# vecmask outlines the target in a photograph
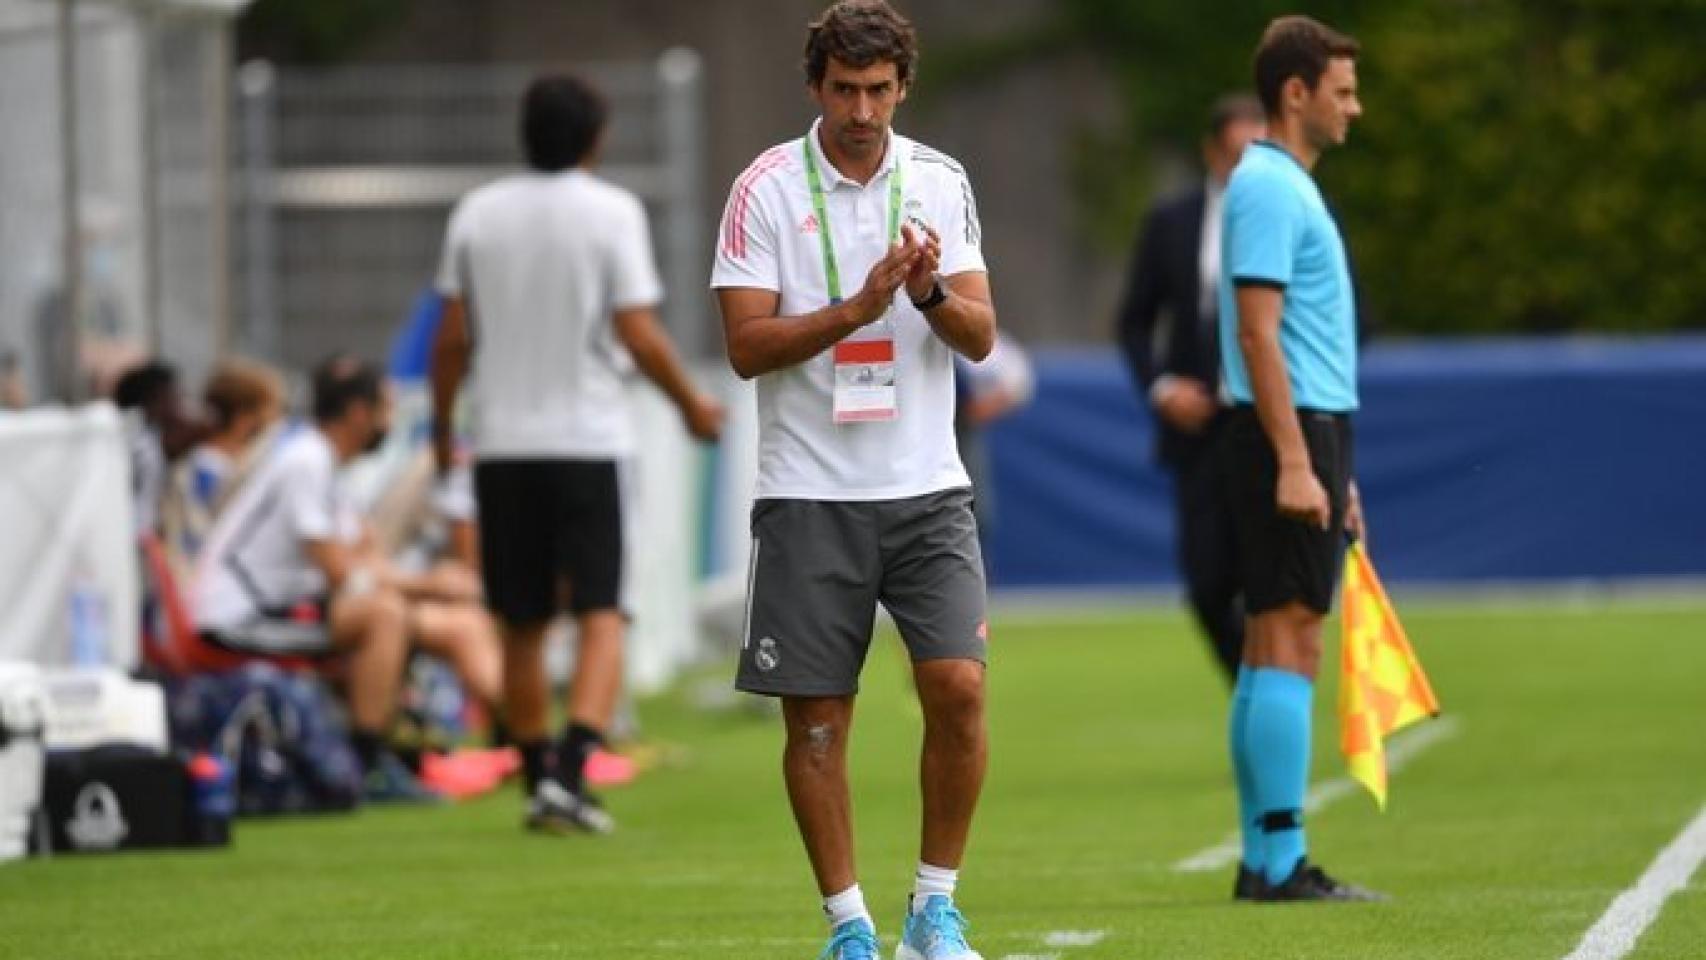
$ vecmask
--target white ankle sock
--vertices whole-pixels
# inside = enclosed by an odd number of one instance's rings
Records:
[[[864,919],[868,922],[872,922],[872,918],[866,906],[862,891],[857,883],[848,888],[823,900],[823,909],[832,928],[838,927],[842,924],[855,919]]]
[[[916,912],[921,909],[926,899],[933,895],[943,895],[952,898],[957,882],[958,870],[938,867],[920,861],[915,876],[915,885],[911,905],[912,910]]]

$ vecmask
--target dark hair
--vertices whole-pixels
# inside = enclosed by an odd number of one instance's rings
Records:
[[[377,405],[381,399],[382,379],[380,372],[372,363],[346,354],[338,354],[324,360],[314,370],[312,376],[312,408],[315,421],[323,423],[338,419],[357,401]]]
[[[1237,122],[1263,123],[1266,119],[1265,111],[1260,101],[1254,96],[1246,92],[1227,93],[1216,100],[1209,115],[1208,135],[1217,140],[1222,136],[1228,127]]]
[[[121,410],[147,408],[177,385],[177,373],[172,365],[164,361],[155,360],[142,363],[127,370],[115,384],[113,400]]]
[[[1281,92],[1288,79],[1298,76],[1311,91],[1315,89],[1330,60],[1340,58],[1355,59],[1361,47],[1356,40],[1306,16],[1295,15],[1276,18],[1265,30],[1254,56],[1254,80],[1261,103],[1270,116],[1278,116]]]
[[[588,83],[577,76],[566,74],[553,74],[536,77],[530,84],[522,98],[521,137],[529,165],[543,172],[556,172],[579,165],[593,149],[607,121],[608,107],[602,95]]]
[[[903,89],[910,84],[918,57],[915,33],[911,23],[882,0],[839,0],[809,24],[803,64],[809,87],[820,87],[831,57],[853,67],[862,69],[881,62],[892,62],[896,65],[900,84]]]

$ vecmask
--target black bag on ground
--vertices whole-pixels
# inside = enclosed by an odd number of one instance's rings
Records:
[[[77,751],[51,752],[47,759],[43,798],[48,824],[46,839],[50,851],[58,853],[222,845],[229,843],[229,818],[205,812],[194,780],[180,759],[131,745],[112,745]]]

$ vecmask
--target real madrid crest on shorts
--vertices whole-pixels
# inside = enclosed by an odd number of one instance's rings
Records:
[[[780,659],[777,642],[772,638],[766,637],[759,640],[753,661],[760,671],[767,672],[775,669],[779,664]]]

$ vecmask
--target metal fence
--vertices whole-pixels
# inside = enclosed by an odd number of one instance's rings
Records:
[[[246,0],[0,0],[0,229],[0,382],[15,367],[31,399],[75,399],[104,388],[121,368],[147,354],[167,357],[194,383],[220,354],[239,351],[301,369],[335,348],[380,356],[417,296],[430,285],[449,208],[468,189],[519,168],[516,105],[534,66],[394,66],[321,70],[252,64],[233,72],[230,19]],[[691,356],[712,349],[704,287],[708,250],[699,56],[676,49],[651,62],[577,65],[609,98],[613,116],[600,173],[640,194],[649,209],[669,297],[664,316]]]
[[[194,378],[229,344],[229,133],[230,19],[245,0],[0,0],[0,184],[0,356],[10,357],[34,399],[76,399],[102,387],[122,367],[145,353],[169,356]]]
[[[523,89],[540,68],[518,65],[368,66],[315,69],[248,64],[239,72],[239,181],[244,194],[238,293],[246,341],[298,369],[337,349],[380,357],[417,298],[432,284],[449,209],[469,189],[521,168],[517,110]],[[661,268],[669,291],[664,317],[691,354],[710,348],[705,326],[706,221],[702,188],[704,161],[699,57],[677,49],[650,63],[575,64],[609,99],[612,117],[598,172],[638,193],[651,213]]]

